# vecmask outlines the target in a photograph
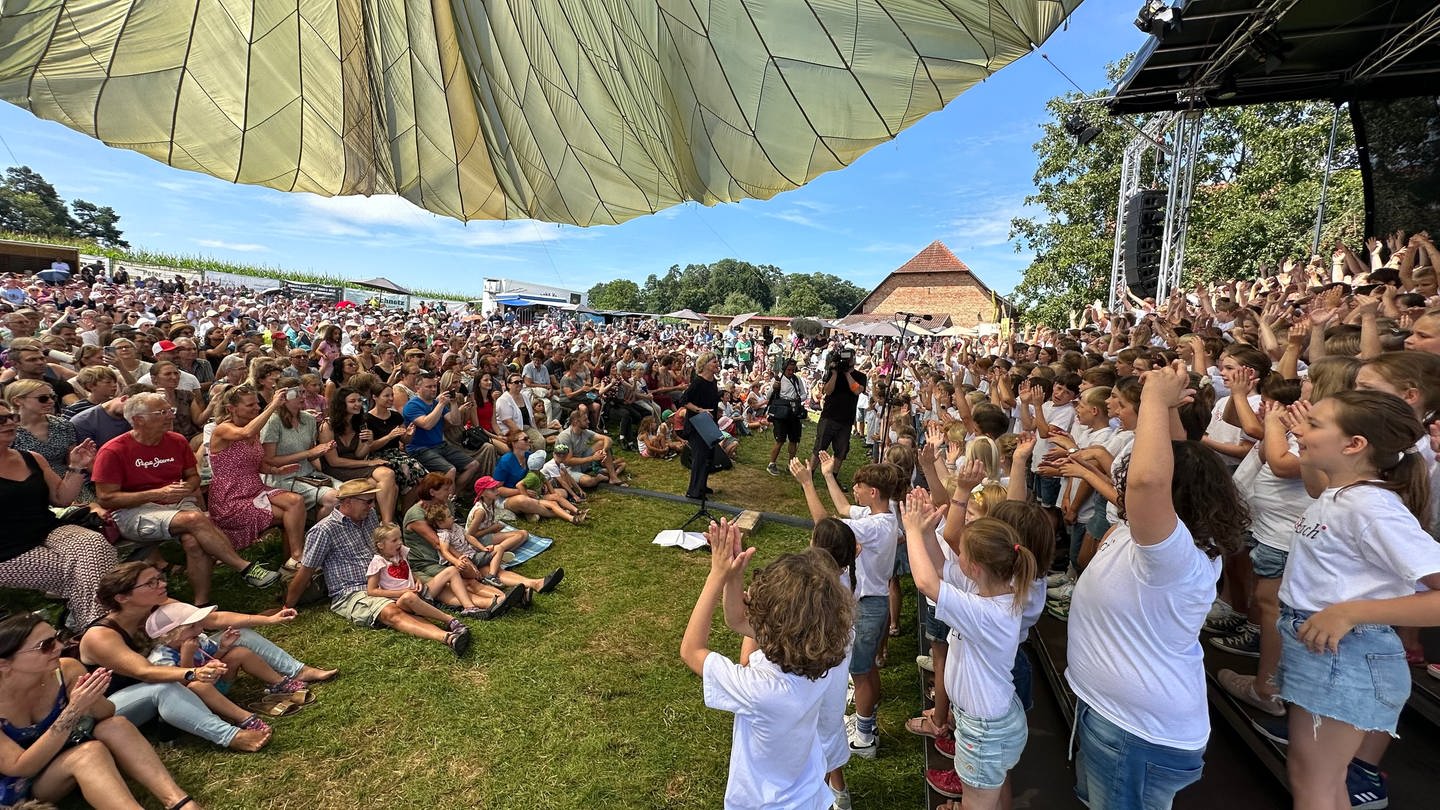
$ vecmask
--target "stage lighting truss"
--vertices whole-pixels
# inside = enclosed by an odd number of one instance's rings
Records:
[[[1163,40],[1165,34],[1172,30],[1178,30],[1181,23],[1181,12],[1179,8],[1171,6],[1164,0],[1148,0],[1138,13],[1134,23],[1139,30]]]
[[[1186,234],[1194,183],[1194,169],[1200,150],[1202,119],[1200,110],[1158,114],[1148,122],[1126,147],[1122,164],[1122,173],[1115,219],[1115,229],[1108,308],[1113,312],[1121,305],[1126,277],[1123,256],[1125,212],[1129,200],[1143,189],[1167,190],[1159,275],[1155,298],[1158,305],[1180,284],[1183,272]]]
[[[1354,66],[1351,70],[1350,81],[1364,80],[1384,73],[1397,66],[1400,62],[1428,45],[1431,41],[1440,36],[1440,5],[1436,5],[1392,37],[1388,39]]]

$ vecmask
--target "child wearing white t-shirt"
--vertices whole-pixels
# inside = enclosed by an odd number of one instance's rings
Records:
[[[823,782],[828,761],[820,736],[820,714],[835,703],[830,698],[838,688],[843,702],[844,683],[842,665],[848,650],[854,614],[852,598],[841,583],[832,555],[818,548],[784,555],[754,575],[747,592],[743,574],[755,549],[742,549],[740,534],[734,525],[723,520],[706,531],[712,552],[710,572],[688,621],[680,651],[682,660],[703,679],[706,706],[735,714],[725,808],[791,808],[826,810],[835,798]],[[738,664],[707,648],[714,611],[723,602],[727,625],[747,637],[764,640],[750,656],[748,665]]]
[[[373,532],[372,539],[376,553],[367,567],[367,596],[391,599],[403,611],[420,618],[439,623],[447,629],[445,643],[460,657],[468,648],[469,629],[458,618],[452,618],[425,600],[429,592],[416,578],[408,563],[408,549],[403,543],[399,526],[392,523],[381,523]],[[448,567],[431,581],[445,579],[441,587],[449,588],[459,577],[458,568]]]

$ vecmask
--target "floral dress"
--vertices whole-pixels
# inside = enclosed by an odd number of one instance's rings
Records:
[[[53,415],[47,416],[48,434],[46,439],[42,441],[29,431],[22,427],[17,428],[11,447],[18,450],[36,452],[44,458],[57,476],[64,476],[68,469],[68,459],[70,450],[77,444],[77,434],[72,423],[65,419]]]
[[[209,494],[209,504],[212,521],[225,533],[236,550],[242,550],[253,544],[261,533],[275,522],[269,499],[270,493],[282,491],[267,486],[261,479],[260,470],[264,451],[258,440],[233,441],[221,452],[210,452],[212,476]]]

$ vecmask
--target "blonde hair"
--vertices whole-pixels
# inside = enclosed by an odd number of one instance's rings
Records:
[[[376,526],[371,535],[372,544],[376,552],[379,553],[382,543],[386,542],[393,537],[401,536],[402,532],[400,526],[394,523],[386,522],[382,522]]]
[[[5,399],[12,409],[19,410],[18,401],[25,398],[47,390],[53,391],[51,384],[44,380],[19,379],[11,382],[5,389]]]
[[[985,467],[987,481],[1000,481],[1000,466],[1001,456],[1000,449],[996,442],[987,436],[982,435],[975,438],[967,444],[964,455],[965,462],[979,460]]]

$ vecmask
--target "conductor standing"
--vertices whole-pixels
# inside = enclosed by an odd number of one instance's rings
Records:
[[[716,380],[720,365],[716,353],[706,352],[699,357],[695,373],[685,394],[685,408],[688,412],[683,435],[689,445],[691,452],[690,480],[686,495],[689,499],[701,500],[713,492],[707,484],[712,458],[713,448],[691,423],[691,419],[697,414],[708,412],[717,420],[720,395]]]

